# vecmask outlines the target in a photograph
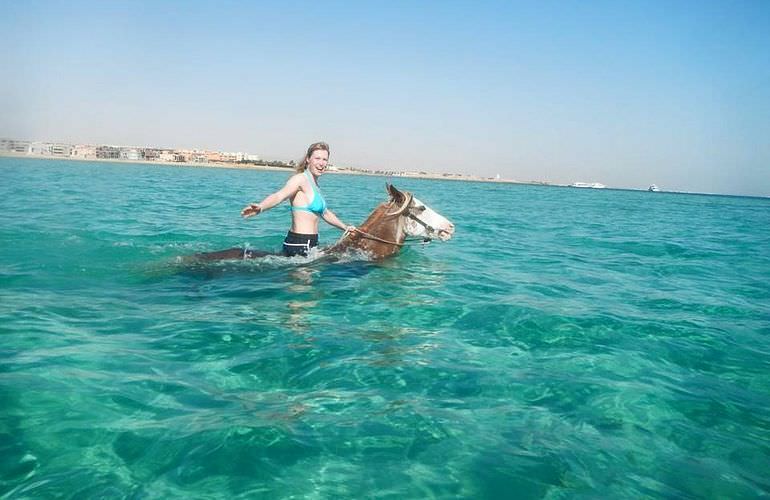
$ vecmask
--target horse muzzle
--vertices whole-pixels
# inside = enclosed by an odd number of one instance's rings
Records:
[[[450,223],[449,225],[437,229],[436,233],[438,238],[442,241],[446,241],[452,238],[454,234],[455,229],[454,225]]]

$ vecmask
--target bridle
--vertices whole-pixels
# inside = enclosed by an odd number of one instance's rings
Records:
[[[425,222],[411,212],[413,199],[413,195],[409,194],[407,200],[404,204],[404,208],[400,209],[395,212],[391,212],[385,215],[392,215],[405,216],[413,220],[426,229],[427,235],[418,242],[415,240],[408,240],[411,244],[418,243],[423,245],[432,242],[432,235],[437,233],[436,229]],[[381,238],[356,228],[357,229],[353,230],[365,238],[384,243],[394,245],[401,247],[405,246],[407,242],[401,243]]]
[[[425,228],[428,234],[427,236],[422,239],[429,241],[432,240],[432,236],[436,234],[437,230],[432,226],[428,224],[413,214],[410,209],[406,209],[409,210],[406,216],[413,220]]]

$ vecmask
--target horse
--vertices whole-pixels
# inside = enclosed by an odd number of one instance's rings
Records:
[[[373,210],[364,223],[353,231],[347,232],[334,244],[319,251],[320,256],[334,256],[353,251],[361,251],[373,260],[379,260],[397,255],[409,237],[427,242],[435,239],[446,241],[452,238],[455,230],[454,225],[447,219],[426,205],[408,191],[400,191],[388,182],[385,189],[389,196],[388,201],[382,203]],[[281,255],[276,253],[240,248],[232,248],[226,250],[195,254],[192,259],[198,261],[238,260],[259,258],[269,255]]]

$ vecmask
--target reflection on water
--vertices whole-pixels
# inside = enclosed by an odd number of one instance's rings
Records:
[[[314,280],[321,270],[310,267],[297,267],[289,270],[287,274],[288,280],[287,290],[290,297],[286,304],[288,314],[286,324],[292,333],[300,337],[303,341],[291,344],[291,348],[311,348],[312,337],[311,330],[311,322],[314,315],[314,310],[318,305],[319,301],[313,295],[320,296],[320,290],[314,284]]]

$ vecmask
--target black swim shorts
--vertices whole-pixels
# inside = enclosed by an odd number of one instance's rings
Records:
[[[296,233],[289,231],[283,243],[283,254],[287,256],[294,256],[299,255],[306,256],[310,249],[318,245],[318,234],[308,234]]]

